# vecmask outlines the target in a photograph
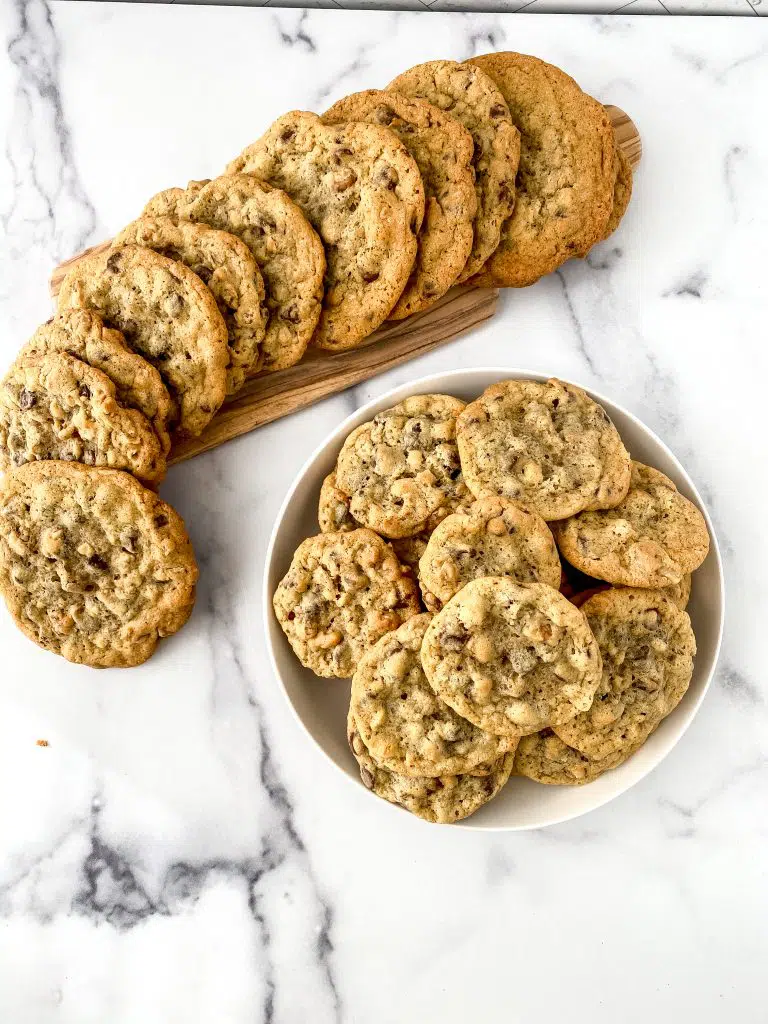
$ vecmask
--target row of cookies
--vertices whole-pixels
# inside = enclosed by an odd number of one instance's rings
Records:
[[[606,412],[580,389],[564,382],[512,381],[495,384],[469,406],[448,395],[416,395],[351,432],[321,490],[318,517],[322,533],[301,544],[274,598],[276,615],[301,662],[320,676],[353,676],[348,733],[364,782],[377,793],[435,822],[457,820],[494,796],[513,771],[541,782],[586,783],[626,760],[680,700],[690,679],[695,642],[685,607],[690,591],[690,575],[706,556],[710,539],[702,515],[663,474],[632,461]]]

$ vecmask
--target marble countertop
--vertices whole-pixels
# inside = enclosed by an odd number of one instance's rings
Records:
[[[619,232],[588,258],[524,291],[505,293],[495,321],[437,352],[171,471],[162,493],[186,516],[202,567],[199,600],[189,625],[140,670],[97,673],[69,665],[30,645],[0,612],[0,821],[0,1020],[9,1024],[205,1024],[447,1021],[528,1022],[533,1020],[765,1022],[768,689],[763,617],[768,615],[765,446],[768,225],[765,184],[768,173],[768,24],[744,19],[434,15],[71,3],[28,2],[2,7],[7,48],[0,62],[2,246],[0,250],[0,360],[4,365],[49,310],[46,277],[55,262],[119,229],[157,189],[215,173],[278,114],[291,107],[322,108],[347,91],[385,83],[398,71],[422,60],[516,47],[559,63],[595,95],[623,106],[636,119],[646,144],[634,199]],[[268,665],[261,625],[261,571],[271,524],[293,476],[319,439],[361,402],[419,374],[485,362],[557,373],[606,392],[645,420],[673,448],[699,485],[715,520],[725,560],[730,608],[718,676],[693,726],[665,762],[625,796],[580,820],[537,832],[496,836],[428,826],[381,811],[376,801],[347,785],[306,741],[288,712]]]

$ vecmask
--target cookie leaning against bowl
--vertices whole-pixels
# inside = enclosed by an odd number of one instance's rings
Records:
[[[50,352],[16,362],[0,385],[0,469],[43,460],[62,460],[126,470],[148,485],[157,486],[165,475],[165,458],[158,438],[148,419],[135,409],[124,408],[116,399],[116,389],[109,377],[82,361],[62,352]]]
[[[560,739],[550,728],[522,738],[516,750],[514,768],[515,773],[540,783],[551,785],[581,785],[590,783],[601,775],[622,763],[627,758],[622,754],[616,753],[600,760],[592,760]]]
[[[367,90],[346,97],[336,102],[322,117],[323,122],[330,125],[361,121],[384,126],[394,132],[417,163],[425,190],[425,214],[418,236],[418,250],[410,278],[389,317],[396,320],[428,308],[454,284],[461,273],[472,250],[474,221],[477,208],[472,165],[473,147],[472,137],[459,121],[427,102],[380,90]]]
[[[223,402],[226,392],[226,371],[228,356],[226,327],[211,292],[189,268],[148,249],[136,245],[89,254],[79,260],[66,275],[58,296],[59,309],[82,308],[95,310],[107,324],[122,331],[129,345],[157,368],[178,407],[176,431],[194,437],[200,434]]]
[[[327,269],[323,307],[314,343],[323,349],[338,350],[356,347],[388,317],[408,282],[417,252],[417,237],[424,215],[424,191],[417,164],[394,134],[381,126],[364,123],[327,126],[314,114],[295,110],[276,120],[264,135],[228,165],[228,173],[249,173],[285,190],[298,204],[320,235],[326,249]]]
[[[691,681],[696,644],[689,616],[657,592],[636,589],[612,590],[593,596],[582,608],[600,649],[602,660],[602,677],[592,707],[568,722],[555,724],[553,728],[562,740],[593,760],[622,755],[622,760],[631,755],[681,700]]]
[[[350,713],[348,720],[348,743],[359,767],[362,783],[370,790],[383,799],[403,807],[413,814],[432,823],[447,824],[463,819],[474,813],[496,796],[510,778],[514,762],[514,753],[506,754],[493,764],[486,775],[480,776],[469,774],[417,778],[390,771],[377,764],[360,737],[355,720]]]
[[[420,653],[423,637],[432,618],[428,613],[411,617],[396,630],[387,634],[365,653],[353,675],[350,708],[365,745],[379,766],[407,776],[430,777],[467,773],[480,768],[484,771],[501,756],[514,750],[516,741],[488,733],[459,716],[434,693],[424,674]]]
[[[316,328],[320,314],[326,263],[321,240],[299,208],[284,192],[249,175],[223,175],[212,180],[189,183],[186,189],[171,188],[157,194],[145,206],[142,216],[170,216],[176,219],[207,225],[235,236],[248,246],[263,277],[268,315],[265,335],[261,346],[264,372],[272,372],[295,365],[302,357]]]
[[[24,362],[30,357],[38,357],[50,352],[62,352],[81,360],[106,374],[115,383],[117,400],[123,405],[143,413],[152,424],[160,442],[163,454],[167,455],[170,448],[168,424],[172,419],[174,406],[169,394],[156,368],[139,355],[129,349],[124,337],[119,331],[107,327],[96,313],[82,308],[63,311],[40,326],[19,353],[16,362]]]
[[[401,94],[426,100],[457,119],[471,134],[474,146],[473,160],[477,206],[473,227],[473,248],[458,280],[458,284],[478,273],[499,244],[503,224],[511,214],[514,205],[515,183],[520,151],[520,135],[514,124],[503,96],[493,81],[479,69],[467,64],[439,60],[415,66],[399,76],[386,88]]]
[[[614,204],[615,168],[615,145],[613,127],[603,106],[580,89],[576,82],[561,70],[534,57],[516,53],[504,52],[473,57],[468,63],[483,70],[498,87],[521,134],[521,149],[514,211],[503,227],[499,247],[475,280],[477,284],[520,287],[531,284],[569,259],[584,255],[604,237]]]
[[[444,395],[417,395],[377,414],[372,421],[359,425],[347,438],[338,459],[336,470],[336,488],[350,496],[350,511],[353,518],[386,537],[397,538],[417,534],[425,528],[430,517],[459,496],[459,492],[464,486],[455,438],[456,418],[465,406],[460,400]]]
[[[12,470],[0,484],[0,590],[17,625],[37,644],[74,662],[99,667],[126,667],[140,664],[152,655],[159,639],[171,635],[183,626],[192,611],[198,572],[189,538],[179,514],[125,472],[47,460]]]
[[[702,564],[709,551],[709,535],[704,517],[692,502],[679,493],[673,482],[659,471],[632,461],[630,488],[622,502],[611,509],[583,512],[552,527],[558,547],[567,561],[589,575],[608,582],[632,587],[661,588],[678,583]]]
[[[113,247],[135,244],[155,251],[190,268],[210,289],[226,325],[228,340],[227,394],[232,395],[243,385],[247,377],[258,371],[263,361],[260,349],[265,333],[267,317],[263,279],[250,250],[240,239],[229,233],[203,225],[163,216],[140,218],[127,226],[113,240]]]
[[[419,564],[419,581],[430,609],[436,611],[470,581],[485,576],[507,576],[521,583],[542,582],[559,589],[561,574],[560,560],[552,534],[540,516],[500,497],[490,497],[476,501],[466,509],[449,516],[439,524],[431,535]]]
[[[628,492],[630,476],[630,457],[607,413],[580,388],[555,378],[545,382],[526,380],[506,380],[491,386],[458,417],[456,431],[464,478],[468,487],[478,497],[493,494],[504,496],[537,512],[547,521],[564,519],[584,509],[601,509],[617,505]]]
[[[542,583],[522,585],[506,577],[488,577],[471,581],[456,594],[434,618],[425,635],[422,651],[423,668],[434,691],[459,714],[484,730],[517,738],[567,721],[589,708],[600,680],[600,654],[584,615],[554,588]]]
[[[421,610],[415,582],[403,568],[387,543],[371,530],[360,529],[352,532],[320,534],[306,539],[295,552],[288,572],[278,585],[273,600],[275,614],[292,648],[303,665],[322,677],[351,677],[364,651],[384,635]]]

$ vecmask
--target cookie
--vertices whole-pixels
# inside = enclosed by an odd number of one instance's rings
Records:
[[[688,573],[679,583],[663,588],[652,588],[650,592],[660,594],[673,602],[681,611],[686,609],[690,599],[692,584],[692,576]],[[573,594],[568,598],[578,607],[582,607],[590,598],[596,594],[612,588],[611,584],[595,581],[595,585]],[[627,589],[617,586],[616,589]]]
[[[438,60],[416,66],[401,74],[387,88],[403,95],[422,98],[457,119],[471,133],[474,149],[473,160],[477,209],[474,221],[472,251],[457,281],[462,282],[477,274],[499,245],[502,227],[514,208],[515,182],[520,153],[520,136],[503,96],[492,80],[478,68],[450,61]]]
[[[494,761],[514,747],[514,741],[485,732],[459,716],[435,694],[424,675],[420,655],[421,643],[432,617],[428,613],[411,617],[396,630],[385,635],[366,652],[356,669],[352,681],[350,708],[365,746],[379,766],[403,775],[432,777],[461,774]]]
[[[320,236],[326,249],[327,269],[322,311],[314,342],[320,348],[337,350],[355,347],[389,316],[407,283],[418,251],[416,237],[424,217],[424,191],[417,164],[394,134],[382,126],[360,123],[327,127],[316,115],[295,110],[279,118],[263,135],[228,166],[228,173],[245,172],[285,190],[299,205]]]
[[[252,255],[246,244],[232,234],[205,226],[164,216],[160,217],[143,217],[124,228],[113,241],[113,247],[135,244],[155,251],[190,268],[210,289],[226,325],[228,342],[228,359],[226,385],[227,394],[232,394],[241,388],[247,377],[258,371],[263,360],[259,350],[265,335],[267,316],[263,279]]]
[[[93,253],[79,260],[66,275],[59,293],[59,309],[82,308],[95,310],[109,326],[122,331],[131,349],[140,354],[157,368],[178,407],[176,429],[181,435],[198,436],[219,408],[226,394],[226,371],[228,356],[226,327],[211,292],[189,268],[149,249],[136,246],[125,247]]]
[[[468,582],[433,619],[423,640],[422,659],[425,673],[436,694],[461,715],[482,729],[501,735],[518,737],[566,722],[589,708],[600,679],[600,655],[584,615],[556,590],[543,583],[520,584],[506,577],[487,577]]]
[[[356,520],[387,537],[396,538],[418,534],[437,510],[456,500],[463,482],[455,437],[456,419],[465,403],[448,395],[417,395],[375,415],[373,420],[360,425],[347,438],[338,459],[336,474],[336,486],[350,497],[350,512]]]
[[[615,148],[613,127],[603,106],[581,90],[574,80],[557,68],[534,57],[505,51],[472,58],[468,63],[479,68],[493,80],[508,105],[512,119],[522,135],[514,212],[504,225],[499,246],[475,280],[477,284],[518,287],[530,285],[572,257],[585,256],[591,247],[604,237],[614,204]]]
[[[16,362],[25,362],[30,357],[37,357],[50,352],[63,352],[81,360],[106,374],[115,385],[117,399],[121,405],[138,410],[151,422],[166,456],[170,448],[168,425],[174,415],[174,405],[157,369],[141,356],[131,351],[121,333],[106,326],[97,314],[85,309],[73,309],[64,311],[37,328],[31,339],[19,352]]]
[[[633,187],[633,177],[631,165],[624,153],[617,145],[615,158],[617,166],[614,188],[613,205],[603,238],[609,237],[618,227],[625,213],[630,201]]]
[[[589,575],[608,582],[631,587],[662,588],[678,583],[705,561],[709,548],[709,535],[703,516],[693,503],[679,493],[671,480],[657,470],[632,461],[630,488],[624,500],[614,508],[583,512],[552,527],[559,549],[570,563]]]
[[[146,416],[134,409],[123,408],[116,399],[116,389],[109,377],[82,361],[62,352],[48,352],[16,363],[0,385],[0,469],[48,459],[82,462],[87,465],[109,467],[130,472],[145,484],[156,487],[165,475],[165,459],[158,438]]]
[[[691,680],[696,644],[688,615],[657,592],[632,589],[612,589],[593,596],[582,608],[599,647],[602,659],[602,676],[592,707],[569,722],[554,724],[553,728],[561,739],[591,759],[604,759],[636,750],[681,700]]]
[[[485,576],[507,576],[521,583],[542,582],[557,589],[560,585],[561,567],[555,542],[545,522],[535,513],[529,512],[504,498],[488,497],[477,501],[462,512],[452,514],[440,523],[431,535],[419,564],[419,583],[438,603],[430,602],[427,607],[438,608],[448,601],[469,581]]]
[[[351,677],[363,653],[383,635],[420,611],[416,584],[404,571],[388,544],[369,529],[360,529],[352,532],[320,534],[305,540],[295,552],[289,571],[277,587],[273,603],[276,616],[294,651],[303,665],[322,677]]]
[[[249,175],[226,175],[212,180],[190,182],[186,189],[172,188],[158,194],[146,205],[142,216],[170,216],[176,219],[204,224],[236,236],[249,248],[263,277],[268,317],[262,348],[264,373],[289,368],[301,359],[315,330],[320,314],[326,263],[321,241],[297,205],[283,192]]]
[[[27,464],[8,473],[0,486],[0,590],[19,628],[37,644],[71,661],[96,667],[126,667],[141,664],[152,654],[160,638],[170,636],[184,625],[192,610],[198,571],[189,538],[179,515],[127,473],[66,462],[48,461]]]
[[[606,771],[615,768],[627,758],[619,752],[600,760],[592,760],[560,739],[552,729],[545,729],[521,739],[516,750],[514,766],[515,773],[540,783],[552,785],[582,785],[592,782]]]
[[[322,117],[323,123],[332,125],[353,122],[364,122],[384,126],[395,134],[415,160],[423,181],[425,197],[425,214],[419,233],[416,259],[408,282],[388,318],[398,320],[429,307],[454,284],[464,268],[473,246],[473,225],[477,209],[474,173],[472,163],[474,147],[471,135],[456,119],[428,102],[381,90],[368,90],[347,96],[333,105]]]
[[[492,385],[458,417],[456,433],[465,483],[477,497],[494,494],[509,498],[538,513],[546,521],[565,519],[584,509],[601,509],[618,505],[627,493],[630,476],[630,457],[607,413],[580,388],[557,379],[547,381],[509,380]]]
[[[358,763],[363,784],[381,798],[403,807],[413,814],[432,823],[446,824],[466,818],[495,797],[509,779],[514,763],[514,753],[506,754],[497,761],[487,775],[479,776],[468,774],[416,778],[389,771],[376,763],[360,737],[354,718],[348,717],[348,741],[353,754]]]
[[[410,537],[392,539],[390,543],[401,564],[407,567],[416,575],[418,571],[419,562],[427,547],[430,531],[427,529]]]
[[[346,532],[359,529],[361,524],[356,521],[350,511],[350,497],[338,488],[336,482],[336,474],[334,470],[322,481],[318,509],[318,521],[321,533]]]

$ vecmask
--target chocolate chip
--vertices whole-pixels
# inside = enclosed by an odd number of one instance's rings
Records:
[[[385,105],[381,106],[376,108],[373,114],[374,119],[378,124],[385,125],[390,125],[397,115],[392,108]]]
[[[287,142],[291,140],[295,135],[295,130],[287,128],[281,132],[280,137],[280,141]]]
[[[80,396],[87,399],[91,397],[91,392],[88,386],[84,384],[81,384],[78,389],[78,392]]]
[[[107,260],[106,265],[107,270],[114,273],[118,272],[121,268],[122,260],[122,254],[120,251],[116,251],[111,254]]]
[[[291,306],[287,309],[280,312],[280,319],[284,320],[290,323],[297,324],[300,320],[299,314],[295,306]]]
[[[496,103],[490,110],[490,116],[496,118],[501,117],[507,114],[507,110],[504,105]]]
[[[168,518],[163,514],[157,514],[154,518],[154,522],[155,526],[159,528],[168,525]]]
[[[374,784],[374,777],[370,771],[362,766],[360,766],[360,773],[363,783],[368,789],[372,789]]]
[[[101,571],[108,569],[108,563],[103,557],[96,553],[95,553],[88,558],[89,565]]]
[[[391,190],[395,189],[399,182],[399,177],[395,169],[388,164],[384,164],[381,169],[378,176],[379,182]]]
[[[35,393],[25,388],[22,388],[19,395],[19,406],[23,411],[31,408],[37,403],[37,397]]]
[[[380,275],[378,271],[361,270],[361,276],[363,280],[369,283],[377,280]]]

